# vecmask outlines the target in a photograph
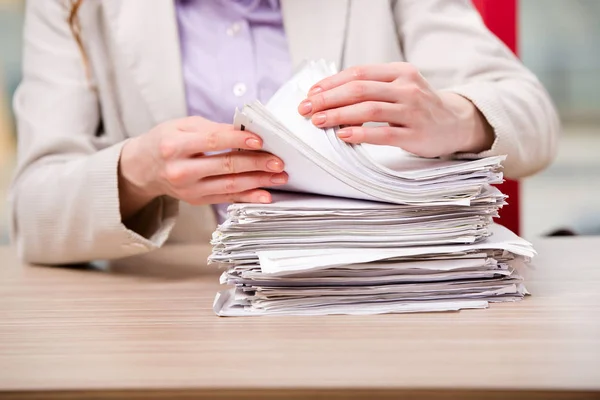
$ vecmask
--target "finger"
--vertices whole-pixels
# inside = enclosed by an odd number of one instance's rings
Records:
[[[258,150],[262,148],[263,143],[261,138],[257,135],[248,131],[230,130],[219,130],[221,131],[199,132],[189,132],[178,135],[180,141],[179,145],[185,150],[180,154],[187,156],[202,153],[216,152],[231,149]]]
[[[356,104],[329,110],[316,113],[312,117],[312,122],[317,126],[322,128],[339,126],[340,125],[361,125],[367,122],[384,122],[398,125],[402,125],[407,107],[403,105],[380,102],[364,102]]]
[[[288,175],[284,172],[277,174],[262,172],[249,172],[245,173],[216,176],[206,178],[199,181],[193,190],[197,191],[199,196],[213,195],[218,194],[229,194],[243,192],[253,189],[264,187],[277,186],[287,183]]]
[[[240,173],[256,171],[262,171],[276,173],[283,172],[284,168],[284,164],[282,160],[269,153],[264,152],[244,151],[231,151],[221,154],[188,158],[172,161],[167,166],[165,173],[165,177],[170,184],[174,187],[183,187],[196,182],[201,179],[211,176],[235,174]]]
[[[235,149],[258,150],[262,148],[263,143],[261,138],[252,132],[235,130],[231,124],[220,124],[212,122],[200,117],[190,117],[177,120],[167,129],[174,129],[173,134],[166,134],[159,143],[161,156],[164,159],[171,159],[193,155],[206,152],[216,152],[231,149]]]
[[[270,193],[264,190],[254,189],[243,192],[231,194],[221,195],[217,195],[205,196],[198,200],[201,204],[209,204],[232,203],[264,203],[264,204],[272,202],[272,197]]]
[[[401,62],[389,63],[371,65],[355,66],[344,70],[336,74],[322,80],[313,85],[309,91],[309,96],[332,89],[352,81],[370,81],[391,82],[400,78],[415,81],[420,80],[421,76],[418,70],[410,64]]]
[[[298,110],[301,115],[308,116],[320,111],[350,105],[367,101],[376,101],[389,102],[393,103],[401,99],[402,92],[400,85],[396,85],[383,82],[369,81],[351,81],[343,84],[330,90],[310,96],[299,105]]]
[[[176,126],[178,130],[189,132],[202,132],[208,130],[215,131],[219,131],[234,130],[233,124],[217,123],[199,116],[190,116],[176,120]]]
[[[381,145],[401,146],[402,143],[411,138],[411,129],[401,127],[379,126],[377,127],[350,127],[338,130],[336,134],[338,137],[348,143],[367,143]]]
[[[284,162],[279,158],[269,153],[264,152],[246,151],[228,152],[216,155],[202,157],[204,162],[203,172],[205,177],[212,176],[244,173],[246,172],[261,171],[275,173],[283,172],[284,168]]]

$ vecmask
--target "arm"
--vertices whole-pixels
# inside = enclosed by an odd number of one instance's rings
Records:
[[[162,245],[174,223],[177,212],[176,200],[156,199],[147,210],[153,222],[134,230],[126,228],[121,219],[118,188],[118,167],[121,150],[125,142],[112,144],[107,147],[94,134],[100,120],[98,99],[86,77],[81,55],[67,23],[68,8],[63,1],[33,0],[27,2],[24,36],[23,79],[14,98],[18,132],[18,160],[17,171],[10,193],[12,221],[12,235],[22,258],[29,262],[53,264],[79,262],[105,258],[117,258],[144,252]]]
[[[300,114],[311,117],[314,124],[320,127],[347,126],[337,132],[339,138],[350,143],[367,143],[397,146],[415,154],[426,157],[451,156],[462,158],[473,158],[506,154],[505,171],[507,178],[517,178],[532,174],[548,166],[555,153],[559,125],[556,113],[546,93],[538,81],[512,54],[504,45],[485,28],[478,13],[467,0],[399,0],[392,2],[400,39],[407,62],[354,66],[315,84],[299,107]],[[366,122],[384,122],[383,126],[361,126]]]
[[[198,156],[204,152],[230,149],[261,150],[261,139],[250,132],[235,131],[231,125],[217,124],[199,117],[192,117],[164,122],[143,135],[117,143],[103,143],[104,138],[97,138],[94,134],[100,119],[98,99],[87,80],[81,56],[66,21],[67,11],[61,0],[32,0],[27,2],[23,72],[23,80],[15,96],[14,103],[19,132],[17,172],[10,193],[12,236],[17,245],[21,258],[32,263],[63,264],[124,257],[156,249],[165,242],[175,222],[179,199],[194,204],[210,204],[228,201],[270,201],[269,193],[257,188],[282,184],[287,180],[281,161],[266,153],[246,151],[210,156]]]
[[[478,13],[468,0],[399,0],[394,2],[394,12],[404,53],[408,62],[417,67],[434,88],[463,96],[476,106],[494,131],[495,139],[490,149],[476,155],[480,157],[499,154],[509,154],[505,164],[505,172],[508,178],[518,178],[530,175],[546,167],[555,156],[559,129],[558,117],[549,97],[537,78],[520,63],[508,48],[485,27]],[[475,155],[464,154],[458,156],[471,157]]]

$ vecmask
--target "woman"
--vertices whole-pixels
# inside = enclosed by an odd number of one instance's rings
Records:
[[[261,151],[261,138],[249,132],[236,131],[230,124],[235,107],[257,98],[265,103],[302,60],[323,58],[337,62],[342,72],[317,84],[297,110],[319,126],[349,125],[337,134],[347,142],[397,145],[422,156],[451,155],[464,158],[508,153],[505,175],[515,179],[543,169],[554,156],[558,126],[555,110],[540,83],[485,27],[470,3],[465,0],[162,0],[95,1],[32,0],[27,3],[23,81],[14,99],[19,131],[19,164],[12,191],[12,231],[22,258],[29,262],[55,264],[124,257],[158,248],[166,241],[206,241],[215,225],[213,205],[230,202],[270,202],[269,192],[257,188],[277,186],[286,182],[283,161]],[[387,122],[387,127],[360,127],[366,121]],[[227,153],[232,147],[255,151]]]

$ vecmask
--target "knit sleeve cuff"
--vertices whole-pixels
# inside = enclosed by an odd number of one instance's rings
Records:
[[[99,218],[98,225],[98,233],[104,232],[107,237],[106,245],[117,246],[111,250],[107,249],[103,253],[109,253],[115,256],[110,258],[139,254],[159,248],[166,242],[175,223],[179,210],[179,201],[171,197],[163,196],[155,199],[125,223],[121,218],[118,183],[118,169],[119,161],[124,142],[123,142],[98,152],[89,166],[90,178],[95,184],[92,189],[94,193],[90,196],[92,213]]]
[[[474,159],[500,155],[506,155],[510,154],[512,146],[514,130],[510,123],[510,119],[503,108],[492,85],[486,82],[481,82],[445,89],[443,91],[455,93],[466,98],[473,103],[482,114],[494,131],[495,139],[490,149],[484,151],[479,153],[458,153],[454,156],[459,159]]]

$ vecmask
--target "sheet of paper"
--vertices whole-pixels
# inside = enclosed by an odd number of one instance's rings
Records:
[[[439,312],[456,311],[463,309],[475,309],[487,308],[489,303],[481,300],[445,301],[435,301],[414,303],[392,302],[381,304],[377,303],[365,304],[360,307],[354,305],[321,307],[310,309],[296,309],[277,311],[269,313],[261,310],[253,310],[236,305],[234,301],[235,289],[220,292],[215,299],[213,307],[214,312],[220,316],[248,316],[271,315],[287,315],[306,316],[339,314],[354,315],[365,315],[391,313]]]
[[[457,252],[462,252],[486,250],[505,250],[524,257],[533,257],[535,253],[531,244],[500,225],[493,224],[489,227],[492,235],[482,242],[465,245],[448,245],[419,247],[364,249],[330,248],[303,250],[260,251],[256,253],[264,273],[301,271],[354,263],[365,263],[392,258],[416,256],[430,254],[449,254]]]

